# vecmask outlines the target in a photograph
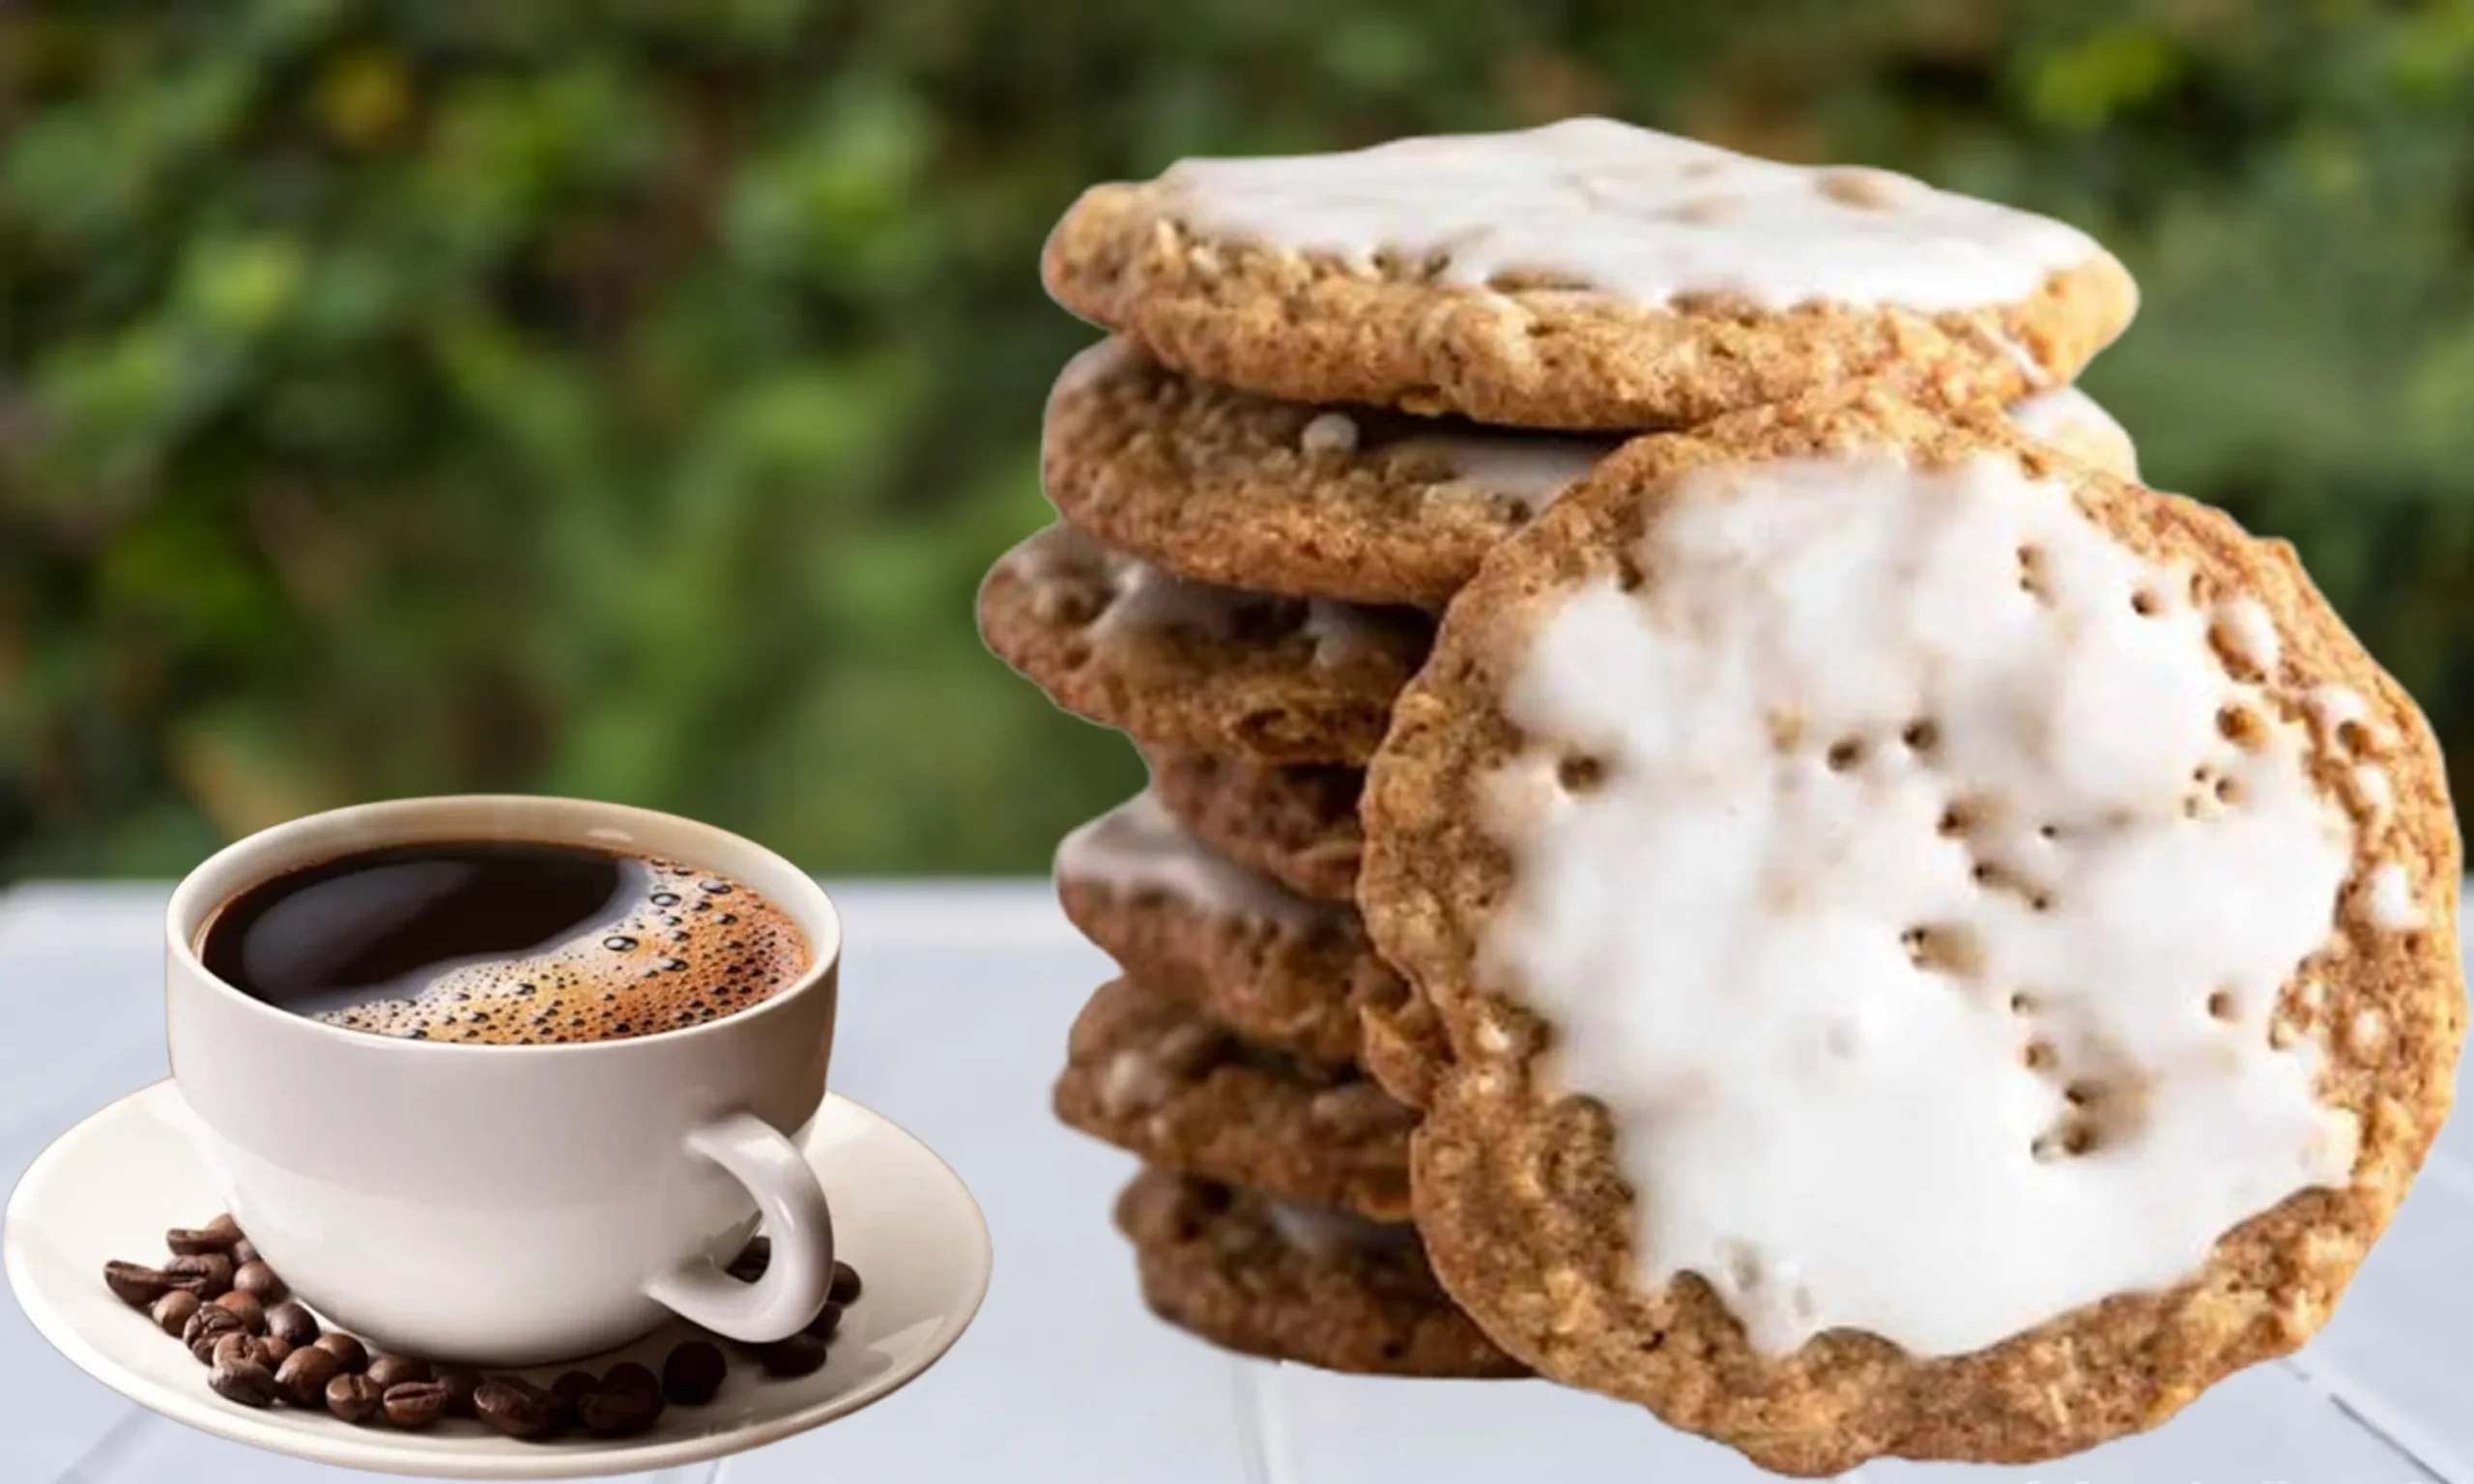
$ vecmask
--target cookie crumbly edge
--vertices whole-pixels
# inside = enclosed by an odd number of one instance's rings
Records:
[[[1011,553],[989,571],[977,598],[980,636],[992,653],[1042,690],[1060,708],[1148,743],[1222,753],[1267,764],[1363,762],[1382,737],[1394,698],[1410,671],[1384,656],[1320,668],[1303,650],[1311,645],[1302,635],[1219,637],[1180,630],[1147,633],[1128,642],[1101,644],[1089,633],[1115,599],[1095,590],[1050,612]],[[1395,614],[1391,621],[1405,627],[1409,615]]]
[[[1145,1304],[1166,1322],[1228,1350],[1346,1373],[1438,1379],[1510,1379],[1529,1374],[1451,1303],[1417,1248],[1319,1260],[1281,1241],[1256,1192],[1152,1168],[1144,1170],[1117,1198],[1114,1223],[1135,1247]]]

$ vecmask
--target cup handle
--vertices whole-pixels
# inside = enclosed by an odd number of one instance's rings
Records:
[[[762,1120],[743,1112],[727,1116],[689,1134],[687,1147],[722,1166],[749,1191],[758,1205],[773,1249],[765,1273],[753,1284],[734,1279],[709,1258],[700,1255],[651,1281],[647,1296],[687,1320],[731,1338],[755,1344],[785,1339],[809,1324],[823,1307],[831,1283],[835,1243],[826,1197],[812,1168],[791,1141]]]

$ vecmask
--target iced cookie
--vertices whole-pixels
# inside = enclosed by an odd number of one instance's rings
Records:
[[[1406,995],[1400,980],[1372,951],[1355,907],[1308,899],[1226,858],[1187,832],[1152,791],[1148,791],[1069,834],[1055,853],[1055,880],[1064,909],[1077,928],[1143,985],[1190,1005],[1259,1043],[1332,1066],[1354,1063],[1360,1051],[1362,1010],[1396,1006]]]
[[[1168,1169],[1253,1187],[1292,1200],[1343,1207],[1376,1220],[1407,1220],[1407,1136],[1414,1115],[1355,1070],[1319,1066],[1248,1043],[1227,1027],[1122,978],[1101,987],[1080,1013],[1071,1034],[1068,1068],[1054,1087],[1053,1107],[1062,1122]]]
[[[1683,426],[1820,387],[1881,380],[1941,404],[2008,403],[2038,387],[2064,384],[2131,319],[2137,291],[2121,265],[2086,234],[2055,220],[1943,191],[1885,170],[1781,165],[1603,119],[1581,118],[1525,131],[1408,139],[1356,152],[1291,157],[1183,160],[1151,183],[1102,185],[1084,193],[1052,233],[1042,262],[1048,290],[1074,313],[1136,339],[1177,369],[1264,394],[1311,403],[1361,403],[1519,427],[1620,430]]]
[[[1145,749],[1155,795],[1191,833],[1230,859],[1260,871],[1293,891],[1323,900],[1351,904],[1364,842],[1356,807],[1363,781],[1362,769],[1334,765],[1264,766],[1199,753]]]
[[[1430,621],[1415,611],[1280,598],[1184,581],[1156,566],[1109,551],[1068,526],[1053,526],[1024,540],[991,570],[979,596],[980,632],[992,650],[1069,710],[1147,742],[1231,755],[1268,763],[1363,761],[1382,736],[1393,697],[1424,656]]]
[[[1118,338],[1084,351],[1061,377],[1049,401],[1044,446],[1044,487],[1066,518],[1099,539],[1193,580],[1297,595],[1439,608],[1469,579],[1487,551],[1529,520],[1620,442],[1616,437],[1530,433],[1362,408],[1335,409],[1260,397],[1166,369]],[[2096,403],[2073,386],[2034,394],[2011,413],[2030,434],[2119,474],[2136,476],[2129,436]]]
[[[2218,510],[2122,482],[2026,441],[1993,417],[1949,424],[1870,394],[1845,406],[1791,408],[1632,444],[1496,554],[1455,602],[1367,782],[1362,900],[1379,948],[1416,983],[1448,1045],[1413,1153],[1418,1217],[1440,1277],[1493,1338],[1545,1375],[1632,1400],[1787,1473],[1834,1474],[1876,1455],[2030,1462],[2159,1423],[2230,1370],[2295,1349],[2319,1326],[2393,1211],[2446,1111],[2464,1014],[2454,920],[2460,857],[2434,740],[2413,704],[2344,630],[2283,543],[2251,540]]]
[[[1241,1353],[1344,1372],[1395,1376],[1484,1379],[1527,1374],[1454,1307],[1434,1279],[1412,1225],[1373,1222],[1344,1211],[1283,1201],[1248,1189],[1147,1168],[1121,1193],[1115,1209],[1116,1225],[1136,1247],[1144,1300],[1160,1318],[1207,1341]]]

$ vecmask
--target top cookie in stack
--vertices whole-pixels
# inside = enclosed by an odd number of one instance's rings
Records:
[[[1621,430],[1683,426],[1836,383],[1875,380],[1931,403],[2009,402],[2067,381],[2129,322],[2137,293],[2120,264],[2076,228],[1877,170],[1786,166],[1601,119],[1577,119],[1522,132],[1405,140],[1344,155],[1182,162],[1155,182],[1095,187],[1060,222],[1043,261],[1049,290],[1077,314],[1131,336],[1170,367],[1263,395],[1315,403],[1356,403],[1518,428]]]

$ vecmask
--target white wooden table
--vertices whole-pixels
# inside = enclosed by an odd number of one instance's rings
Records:
[[[649,1476],[666,1484],[1753,1484],[1762,1477],[1724,1449],[1668,1431],[1640,1411],[1538,1383],[1409,1383],[1338,1377],[1225,1356],[1149,1319],[1108,1211],[1133,1161],[1052,1123],[1047,1096],[1073,1012],[1108,966],[1062,922],[1044,883],[849,884],[836,889],[849,936],[834,1085],[916,1132],[952,1162],[985,1206],[997,1250],[994,1283],[979,1321],[948,1358],[910,1389],[851,1419],[750,1454]],[[2036,1470],[1869,1465],[1864,1484],[2474,1484],[2474,1128],[2460,1119],[2327,1331],[2292,1362],[2258,1367],[2221,1385],[2162,1431]],[[48,1141],[95,1108],[164,1073],[158,932],[167,887],[35,885],[0,896],[0,1191]],[[135,1408],[53,1355],[12,1304],[0,1303],[0,1484],[282,1484],[369,1476],[273,1456],[192,1432]]]

